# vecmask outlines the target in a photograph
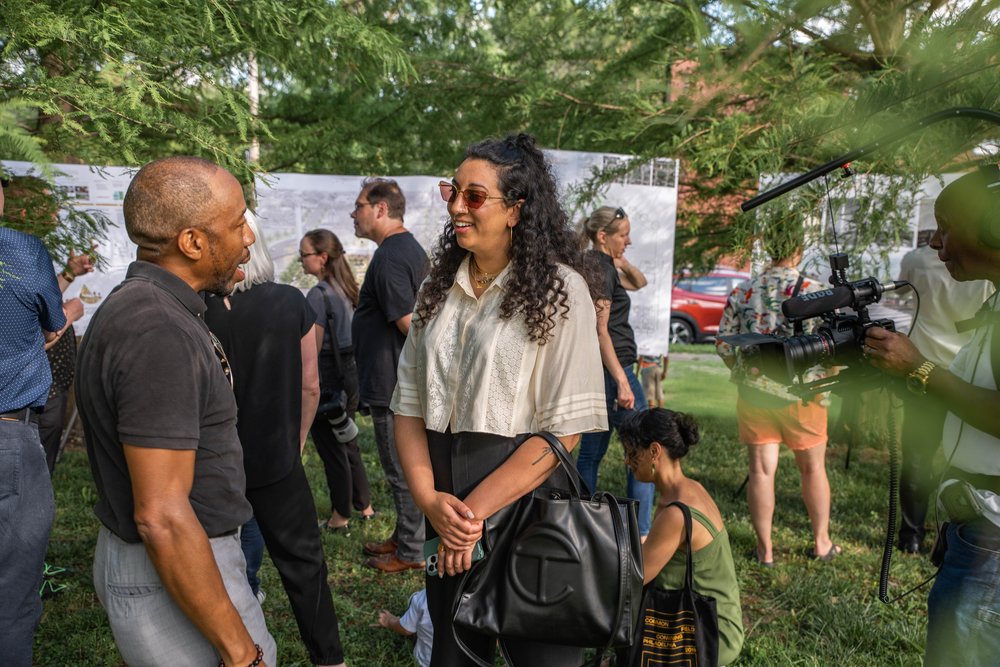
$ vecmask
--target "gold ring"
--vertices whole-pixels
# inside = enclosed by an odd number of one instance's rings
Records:
[[[439,543],[437,550],[438,554],[444,554],[446,551],[446,547],[444,543]]]

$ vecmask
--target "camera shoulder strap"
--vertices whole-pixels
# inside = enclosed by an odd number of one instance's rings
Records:
[[[340,349],[336,329],[336,322],[334,318],[334,310],[329,291],[333,288],[323,280],[320,280],[318,285],[325,301],[326,311],[326,324],[324,336],[328,337],[330,345],[328,357],[331,364],[330,371],[335,371],[337,377],[341,376],[342,370],[339,351]]]
[[[794,298],[798,296],[804,282],[804,276],[800,273],[791,294],[791,298]]]

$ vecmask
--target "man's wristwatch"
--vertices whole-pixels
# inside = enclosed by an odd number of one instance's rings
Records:
[[[906,384],[908,389],[913,393],[917,395],[926,395],[930,374],[936,366],[933,362],[925,361],[916,369],[908,374],[906,378]]]

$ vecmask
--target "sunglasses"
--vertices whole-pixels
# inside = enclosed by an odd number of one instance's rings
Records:
[[[214,333],[209,332],[216,356],[220,363],[225,376],[232,388],[234,388],[234,380],[230,364],[221,343]]]
[[[616,225],[618,221],[626,218],[627,214],[623,208],[619,207],[615,211],[614,219],[610,222],[599,230],[597,231],[605,231]]]
[[[489,196],[484,191],[468,189],[463,190],[457,189],[453,184],[443,181],[439,183],[439,188],[442,199],[450,204],[454,202],[460,193],[463,198],[466,206],[470,209],[479,209],[488,199],[504,199],[500,196]]]

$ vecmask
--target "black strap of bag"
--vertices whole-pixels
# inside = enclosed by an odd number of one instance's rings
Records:
[[[639,601],[641,585],[641,549],[632,547],[626,516],[631,516],[630,525],[634,523],[634,506],[628,505],[632,514],[622,510],[621,501],[605,491],[588,498],[580,493],[588,488],[581,478],[572,459],[561,442],[551,433],[536,433],[538,437],[545,439],[569,481],[569,490],[561,493],[569,495],[571,502],[593,503],[596,508],[606,506],[609,513],[617,552],[617,602],[612,629],[621,628],[623,623],[628,620],[628,642],[632,639],[635,624],[630,619],[626,619],[626,613]],[[491,561],[509,554],[496,554],[493,548],[502,541],[505,547],[511,543],[510,532],[518,530],[519,510],[522,504],[538,502],[536,494],[547,490],[537,489],[515,502],[505,524],[498,529],[504,534],[498,536],[496,529],[490,534],[489,521],[484,529],[483,541],[487,551],[487,557],[473,565],[464,575],[458,587],[453,612],[453,633],[457,645],[471,660],[481,667],[492,667],[492,663],[486,662],[472,651],[462,639],[457,622],[460,606],[471,582],[479,575],[484,573],[483,568],[496,567]],[[596,657],[592,664],[599,664],[601,657],[616,644],[616,634],[609,632],[609,638]],[[497,633],[500,652],[507,664],[512,664],[509,653],[504,643],[502,634]],[[630,577],[636,577],[636,568],[639,580],[635,587],[635,596],[630,585]],[[587,646],[586,637],[581,637],[581,646]],[[632,562],[637,556],[639,562],[637,569]],[[544,642],[544,638],[531,639]]]
[[[325,315],[326,323],[324,337],[328,337],[330,345],[328,354],[324,355],[321,349],[320,354],[324,359],[321,365],[321,383],[326,384],[335,381],[337,385],[341,385],[343,372],[340,357],[338,339],[336,331],[336,323],[333,316],[334,312],[333,305],[329,294],[330,286],[326,281],[321,279],[317,284],[324,299],[326,310]],[[334,373],[334,376],[324,380],[323,373]]]
[[[693,560],[692,537],[692,518],[690,509],[685,503],[678,501],[674,501],[664,506],[665,507],[676,506],[682,511],[685,529],[684,538],[684,543],[687,551],[685,581],[685,590],[694,592],[693,575]]]

